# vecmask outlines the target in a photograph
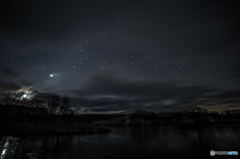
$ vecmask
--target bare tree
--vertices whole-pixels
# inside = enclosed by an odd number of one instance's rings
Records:
[[[190,115],[190,118],[194,120],[194,121],[198,123],[199,122],[205,119],[204,118],[205,116],[203,115],[207,113],[207,109],[203,108],[193,105],[190,106],[187,106],[186,110],[185,108],[186,113]]]
[[[58,95],[45,93],[38,93],[33,100],[34,100],[37,107],[41,108],[45,108],[47,109],[47,113],[50,114],[57,114],[57,112],[61,104],[61,99]]]
[[[59,115],[62,114],[68,114],[70,108],[69,103],[69,99],[65,97],[63,97],[62,100],[62,104],[60,108],[59,109],[58,115],[59,113]]]

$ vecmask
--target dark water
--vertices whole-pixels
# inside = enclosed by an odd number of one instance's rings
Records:
[[[236,151],[240,152],[240,127],[226,126],[212,126],[209,128],[202,128],[200,132],[196,129],[191,129],[187,130],[179,129],[174,126],[165,126],[155,127],[151,126],[149,127],[130,127],[112,128],[112,132],[102,135],[97,134],[91,135],[58,136],[17,138],[13,137],[11,142],[7,139],[1,138],[0,147],[1,159],[14,158],[18,159],[22,158],[37,159],[94,159],[98,158],[103,159],[126,159],[124,158],[132,159],[136,158],[140,159],[145,158],[210,158],[237,158],[240,156],[210,156],[210,150],[221,151]]]

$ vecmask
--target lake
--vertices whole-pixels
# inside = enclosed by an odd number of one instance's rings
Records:
[[[82,135],[60,136],[20,137],[12,137],[12,141],[2,138],[0,144],[1,159],[14,158],[19,159],[23,158],[36,159],[117,159],[132,159],[136,158],[140,159],[147,158],[179,158],[183,156],[185,158],[201,158],[205,157],[213,158],[210,155],[210,150],[221,151],[236,151],[240,152],[240,127],[229,126],[225,125],[223,126],[213,125],[207,128],[201,128],[201,130],[195,129],[181,129],[175,126],[158,126],[136,127],[115,127],[111,128],[112,132],[105,134]],[[219,156],[215,155],[214,157],[229,158],[235,158],[240,156]]]

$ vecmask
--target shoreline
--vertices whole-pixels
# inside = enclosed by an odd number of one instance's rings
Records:
[[[196,129],[199,127],[194,123],[189,123],[185,124],[172,124],[152,125],[109,125],[105,125],[109,127],[103,127],[93,128],[89,127],[69,130],[8,130],[2,131],[0,132],[0,136],[12,136],[16,137],[33,136],[38,136],[57,135],[78,135],[97,134],[104,134],[108,133],[112,131],[111,128],[138,127],[150,127],[155,126],[153,127],[172,126],[176,126],[176,128],[185,129]],[[219,128],[224,127],[240,127],[240,123],[202,123],[201,125],[200,123],[200,128],[211,128],[215,127]]]
[[[3,136],[12,136],[17,137],[30,136],[34,136],[57,135],[73,135],[77,134],[81,135],[90,134],[103,134],[111,132],[111,130],[107,128],[82,128],[84,129],[72,130],[48,130],[38,131],[34,130],[16,131],[6,131],[0,132],[0,135]]]

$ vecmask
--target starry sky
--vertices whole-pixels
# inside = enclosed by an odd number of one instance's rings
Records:
[[[182,111],[187,105],[197,105],[212,111],[218,111],[240,108],[240,40],[238,6],[235,1],[213,0],[166,0],[162,1],[100,0],[65,1],[61,0],[55,1],[5,1],[1,1],[0,10],[1,23],[0,30],[0,94],[7,91],[36,90],[40,92],[52,93],[69,98],[72,104],[76,104],[92,113],[130,113],[137,109],[158,112],[169,112]]]

